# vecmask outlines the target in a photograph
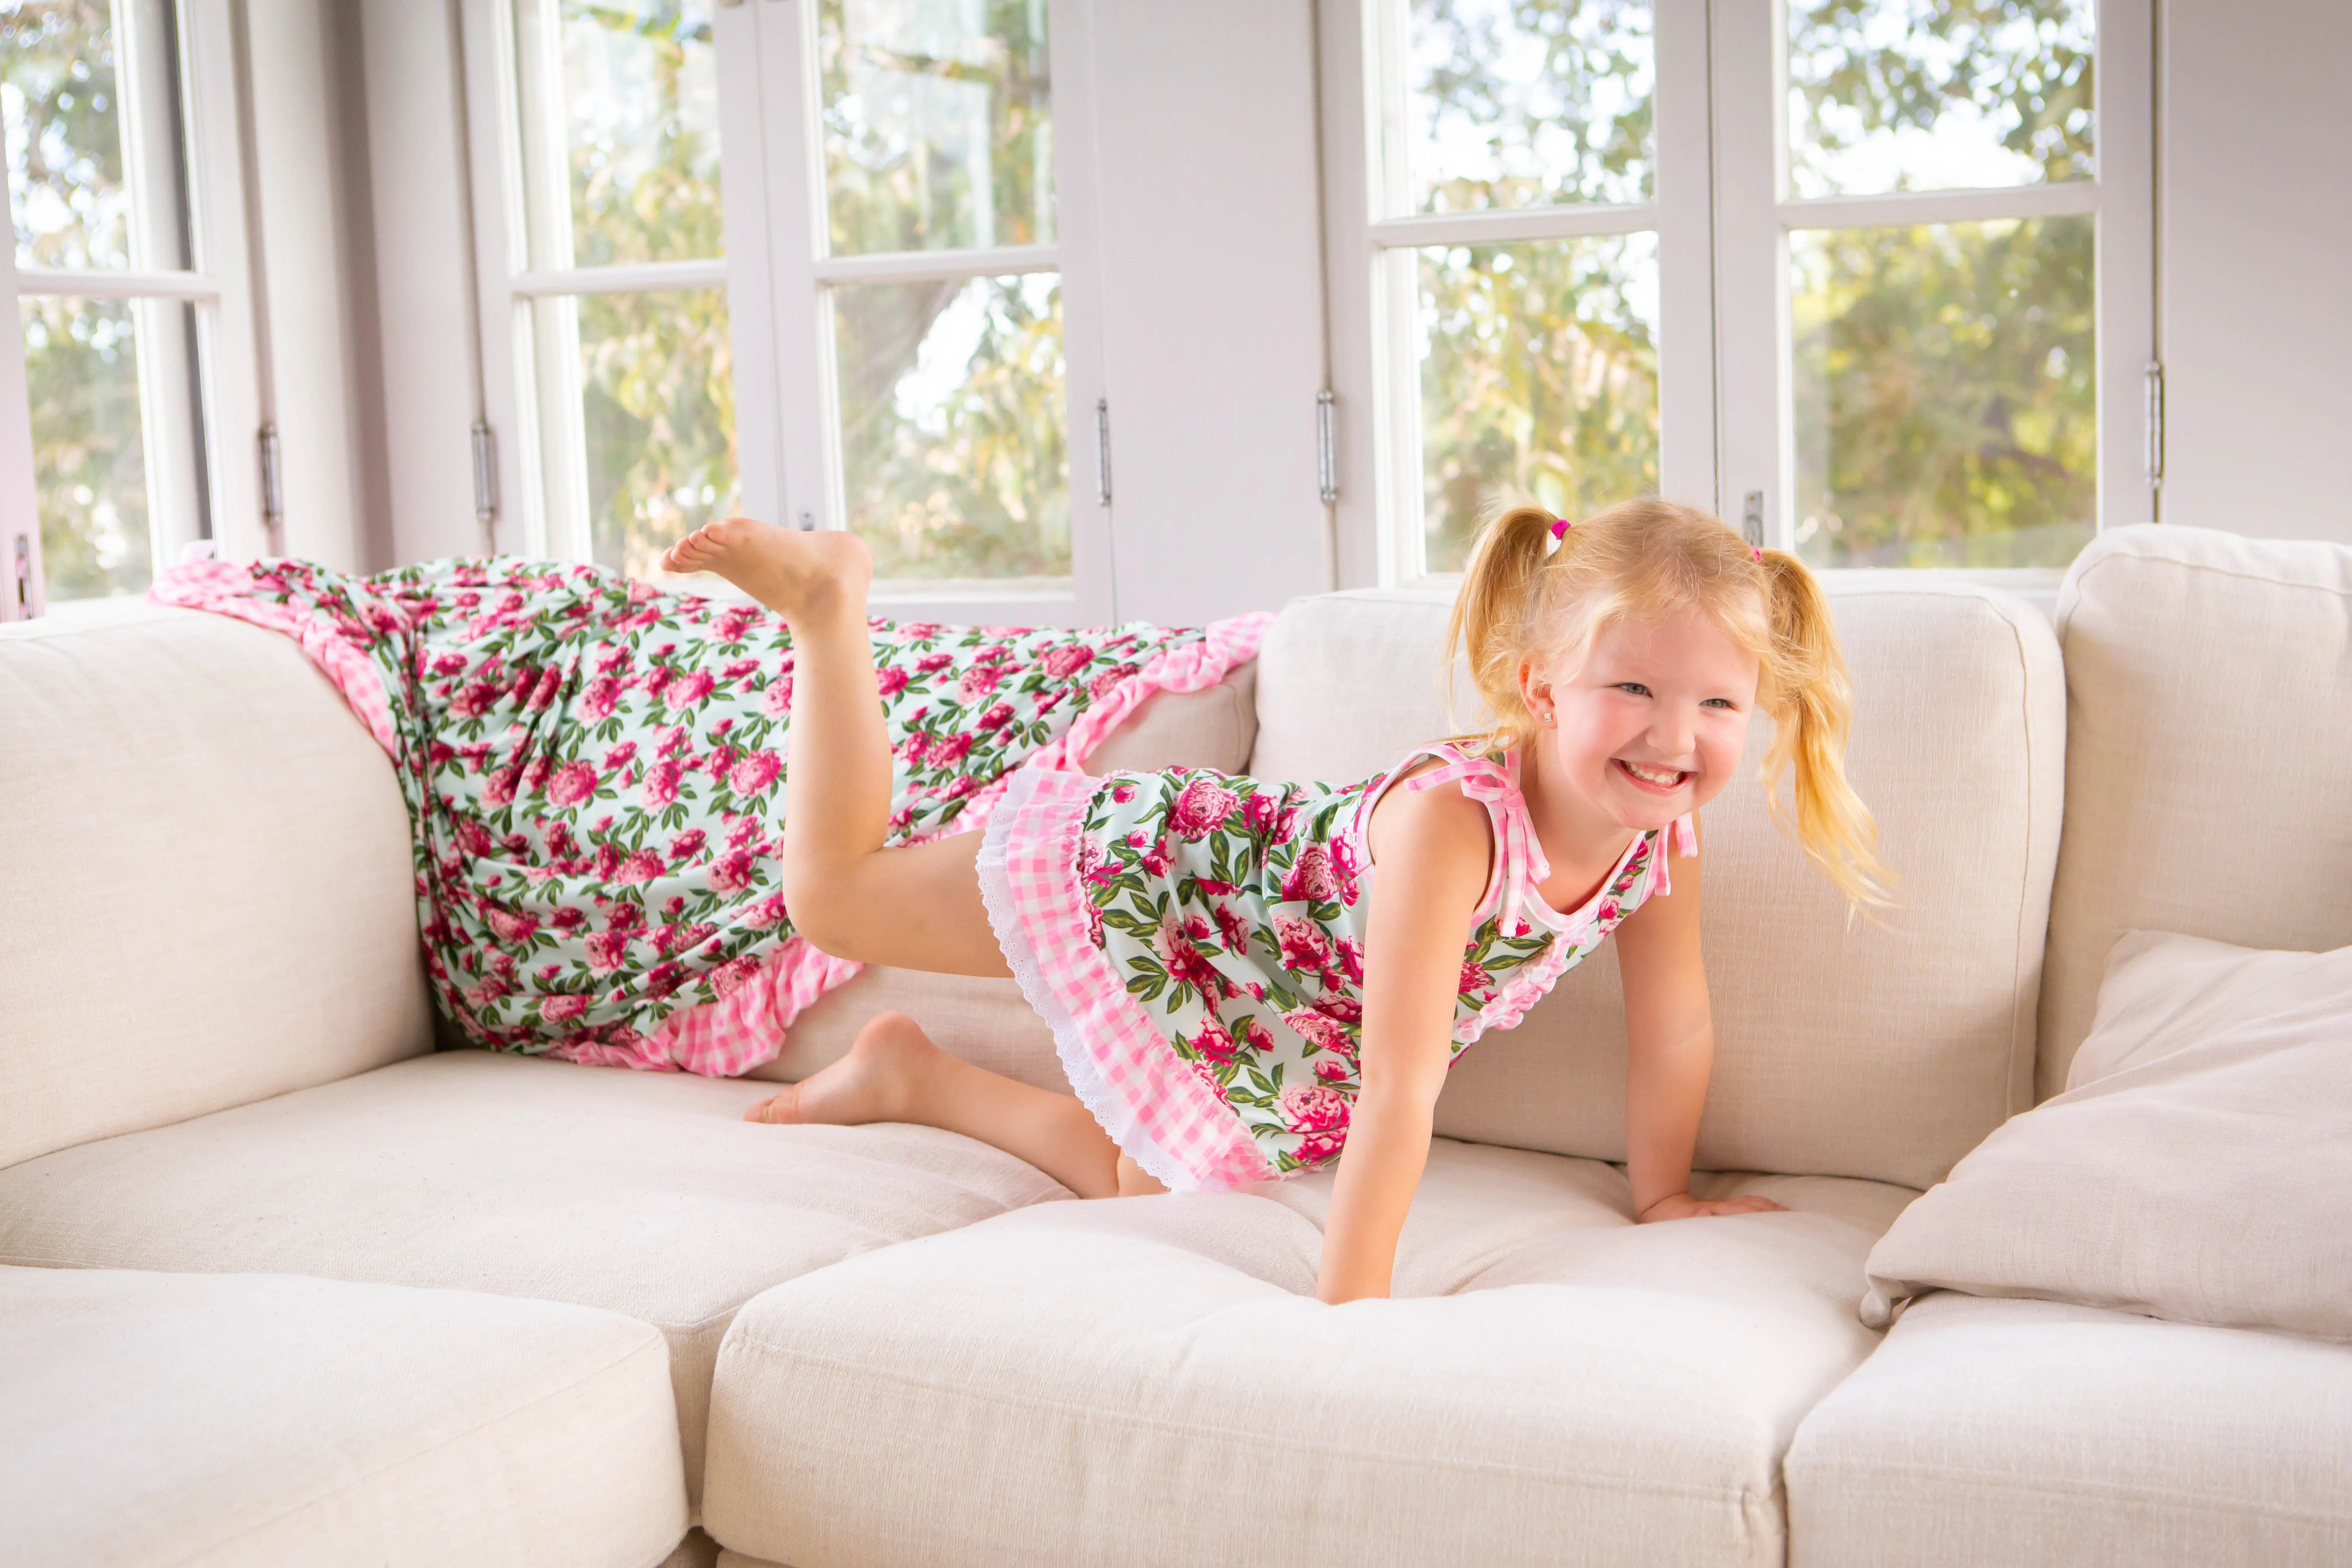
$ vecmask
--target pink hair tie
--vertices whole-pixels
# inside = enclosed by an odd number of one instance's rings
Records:
[[[1555,541],[1560,541],[1573,525],[1566,518],[1556,518],[1550,525],[1549,531]]]
[[[1763,560],[1763,550],[1760,545],[1751,546],[1754,561],[1760,564]]]

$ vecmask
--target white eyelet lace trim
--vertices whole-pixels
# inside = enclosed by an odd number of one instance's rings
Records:
[[[974,865],[983,904],[1002,952],[1026,1001],[1050,1028],[1066,1075],[1076,1097],[1121,1151],[1132,1157],[1142,1170],[1173,1192],[1198,1190],[1201,1183],[1157,1144],[1139,1123],[1134,1112],[1108,1090],[1084,1044],[1079,1026],[1055,995],[1016,912],[1005,857],[1006,839],[1033,792],[1038,773],[1015,773],[1005,794],[986,822]]]

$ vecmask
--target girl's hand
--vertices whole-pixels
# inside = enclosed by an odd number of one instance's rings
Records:
[[[1787,1212],[1782,1205],[1759,1195],[1749,1195],[1722,1200],[1699,1200],[1685,1191],[1673,1194],[1656,1200],[1636,1215],[1636,1222],[1643,1224],[1685,1218],[1721,1216],[1753,1213]]]

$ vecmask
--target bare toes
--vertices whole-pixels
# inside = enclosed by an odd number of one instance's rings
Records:
[[[744,1121],[770,1124],[786,1124],[797,1120],[795,1115],[797,1092],[796,1087],[780,1092],[751,1107],[744,1114]]]

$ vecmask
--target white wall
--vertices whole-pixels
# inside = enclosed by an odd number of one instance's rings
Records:
[[[458,139],[456,36],[445,0],[358,0],[364,65],[366,138],[372,179],[376,303],[382,347],[382,426],[393,559],[401,563],[481,551],[482,534],[475,518],[470,443],[478,400],[467,299],[472,287]],[[513,537],[500,538],[505,549],[518,548]]]
[[[2347,500],[2341,467],[2352,433],[2352,95],[2344,89],[2344,63],[2352,57],[2352,7],[2310,0],[2165,0],[2159,50],[2159,353],[2167,371],[2166,473],[2158,501],[2161,521],[2271,536],[2352,541],[2352,500]]]
[[[285,551],[342,570],[371,570],[392,563],[389,514],[384,509],[365,120],[343,109],[359,92],[357,17],[331,0],[247,0],[257,205],[266,283],[272,409],[280,437]]]
[[[1196,0],[1181,6],[1125,0],[1097,5],[1091,16],[1105,375],[1111,426],[1111,527],[1118,616],[1183,624],[1266,606],[1329,587],[1328,511],[1319,499],[1315,398],[1325,384],[1312,0]],[[1092,504],[1094,429],[1071,430],[1073,508]]]

